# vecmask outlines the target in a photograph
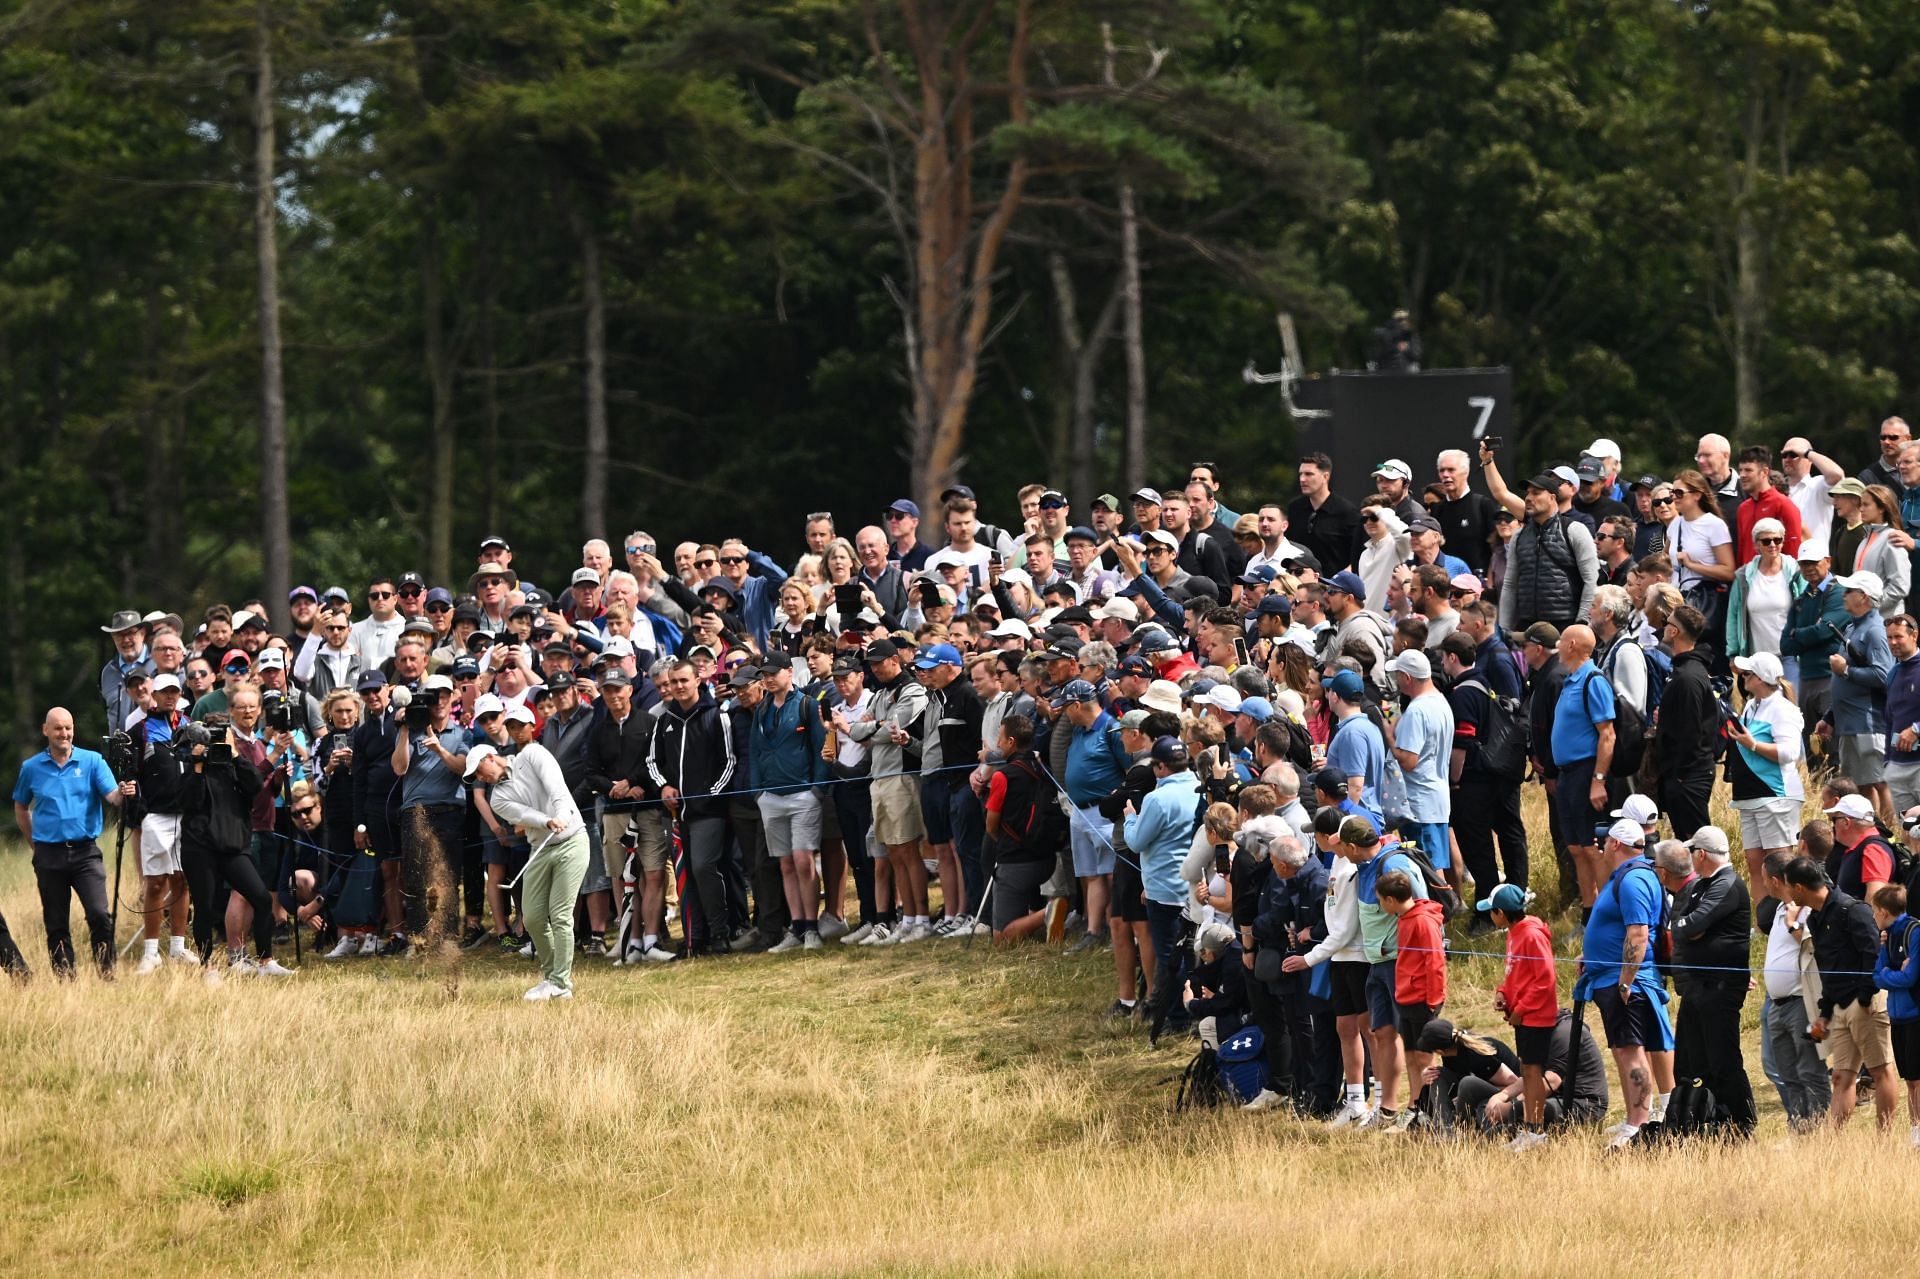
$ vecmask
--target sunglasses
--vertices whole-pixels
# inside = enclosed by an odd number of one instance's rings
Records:
[[[350,626],[343,624],[329,624],[322,628],[329,633],[344,633],[350,631]]]
[[[188,671],[185,677],[190,681],[203,680],[212,678],[212,673],[210,670]]]
[[[1363,516],[1363,522],[1371,524],[1379,522],[1379,516],[1375,514],[1368,514]]]
[[[912,518],[907,514],[903,512],[891,511],[884,512],[884,518],[890,521],[897,521]]]
[[[708,558],[696,559],[694,563],[696,567],[712,567],[716,565],[717,561],[713,558]]]
[[[1148,555],[1169,555],[1173,553],[1169,548],[1162,546],[1153,546],[1146,549],[1144,553]]]
[[[1808,456],[1808,453],[1786,450],[1781,450],[1780,457],[1784,460],[1799,460]]]
[[[1651,499],[1651,505],[1655,507],[1666,506],[1670,506],[1674,504],[1674,498],[1670,497],[1656,497]]]
[[[1043,501],[1039,503],[1039,508],[1045,510],[1058,510],[1066,508],[1066,503],[1055,501]]]
[[[723,556],[719,557],[718,562],[723,565],[739,565],[747,562],[744,556]]]
[[[1450,589],[1448,592],[1448,599],[1457,599],[1466,598],[1476,593],[1470,591],[1459,589]]]
[[[452,605],[443,603],[434,603],[427,606],[427,612],[436,614],[441,613],[447,613],[452,611]]]
[[[1883,442],[1899,441],[1908,438],[1899,434],[1883,433],[1878,438]]]
[[[368,591],[368,598],[371,600],[381,600],[393,598],[396,593],[392,591]]]
[[[1763,537],[1756,539],[1757,544],[1764,546],[1776,546],[1784,544],[1784,538],[1780,537]]]
[[[401,596],[410,598],[419,596],[425,594],[425,588],[418,586],[408,586],[398,591]]]
[[[297,806],[290,810],[293,816],[297,818],[306,818],[311,816],[316,813],[318,805],[313,804],[308,804],[301,806]]]

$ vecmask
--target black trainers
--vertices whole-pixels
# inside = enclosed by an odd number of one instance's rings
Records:
[[[394,934],[378,951],[379,957],[406,957],[412,949],[410,942],[404,934]]]
[[[1138,1009],[1138,1001],[1131,1005],[1116,999],[1110,1008],[1107,1015],[1109,1019],[1118,1020],[1125,1020],[1135,1017]]]
[[[473,925],[468,927],[463,936],[460,944],[463,951],[472,951],[477,949],[487,942],[491,935],[488,930],[478,925]]]

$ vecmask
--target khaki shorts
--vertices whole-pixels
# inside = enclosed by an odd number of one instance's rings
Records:
[[[1886,1010],[1887,994],[1883,991],[1875,994],[1870,1004],[1857,1001],[1843,1009],[1836,1009],[1830,1019],[1826,1041],[1829,1070],[1837,1074],[1855,1074],[1863,1065],[1871,1070],[1887,1065],[1893,1061],[1890,1021]]]
[[[875,833],[882,844],[894,846],[908,844],[923,838],[925,830],[921,814],[917,781],[912,777],[896,776],[874,779],[871,784]]]
[[[602,815],[602,849],[606,872],[617,889],[623,882],[627,853],[621,842],[630,828],[636,835],[636,858],[640,872],[663,870],[667,864],[669,849],[664,812],[658,809],[612,811]]]

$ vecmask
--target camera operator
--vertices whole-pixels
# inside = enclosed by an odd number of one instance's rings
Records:
[[[273,920],[270,897],[251,852],[254,807],[272,778],[263,776],[242,750],[243,736],[233,726],[218,719],[183,729],[178,742],[186,752],[180,790],[182,858],[194,904],[193,925],[196,946],[205,962],[212,958],[215,920],[221,917],[222,896],[238,898],[249,912],[258,960],[248,960],[243,943],[235,944],[237,912],[231,903],[226,904],[230,970],[266,976],[292,975],[272,958]]]
[[[356,848],[373,850],[379,862],[384,905],[384,922],[390,938],[380,953],[387,956],[404,956],[410,947],[402,926],[400,853],[391,800],[400,780],[392,765],[400,724],[389,703],[389,690],[385,677],[377,669],[363,672],[356,685],[362,701],[362,721],[350,739],[351,810]]]
[[[406,706],[391,758],[391,769],[401,780],[400,820],[401,870],[407,935],[436,941],[455,934],[463,851],[462,832],[466,805],[462,777],[468,740],[467,730],[451,723],[453,685],[446,675],[428,676]],[[470,923],[478,924],[479,902],[469,901]]]
[[[133,780],[117,783],[102,754],[74,746],[74,724],[69,710],[57,706],[48,711],[42,726],[48,748],[23,762],[14,792],[16,823],[32,848],[32,860],[41,899],[50,960],[57,976],[72,977],[75,965],[68,914],[70,893],[80,897],[96,962],[104,976],[112,976],[115,951],[103,854],[96,843],[104,822],[103,802],[118,805],[137,791]]]
[[[143,953],[135,974],[151,973],[163,964],[158,945],[163,916],[170,927],[168,959],[195,964],[199,959],[187,949],[188,891],[180,854],[180,766],[173,749],[174,738],[187,719],[180,705],[182,689],[178,676],[163,673],[152,680],[152,710],[136,713],[127,726],[135,747],[140,817],[138,850],[143,896]]]
[[[277,694],[285,699],[291,712],[289,728],[302,732],[308,742],[316,740],[325,725],[320,701],[309,693],[290,685],[286,653],[277,648],[266,648],[260,655],[255,666],[256,678],[261,688],[263,699],[270,701]]]

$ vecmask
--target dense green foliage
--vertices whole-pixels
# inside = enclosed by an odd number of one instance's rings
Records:
[[[1772,441],[1803,429],[1844,459],[1871,454],[1870,429],[1920,378],[1909,334],[1920,302],[1920,11],[1897,0],[1743,0],[1686,6],[1618,0],[1359,0],[1342,6],[1296,0],[1029,0],[1031,31],[1015,32],[1021,0],[279,0],[0,0],[0,486],[5,486],[3,698],[18,728],[56,699],[97,720],[98,625],[115,606],[194,608],[259,589],[260,364],[253,216],[253,33],[270,10],[295,582],[355,584],[372,566],[463,572],[482,531],[503,528],[532,568],[572,562],[589,489],[590,273],[603,300],[606,535],[741,532],[785,557],[807,509],[872,510],[911,487],[914,376],[904,324],[915,288],[914,112],[940,97],[981,210],[1022,184],[989,280],[990,324],[968,404],[959,470],[1003,516],[1014,486],[1047,471],[1086,493],[1122,480],[1126,387],[1117,311],[1122,188],[1138,197],[1150,482],[1199,455],[1224,465],[1230,506],[1291,479],[1291,433],[1274,391],[1240,382],[1245,362],[1278,363],[1273,312],[1293,311],[1310,365],[1356,367],[1381,316],[1405,305],[1424,332],[1428,365],[1511,364],[1522,449],[1539,458],[1612,434],[1636,464],[1678,463],[1703,429]],[[952,22],[939,85],[909,55],[915,20]],[[1018,62],[1030,85],[1017,116],[1005,85]]]

